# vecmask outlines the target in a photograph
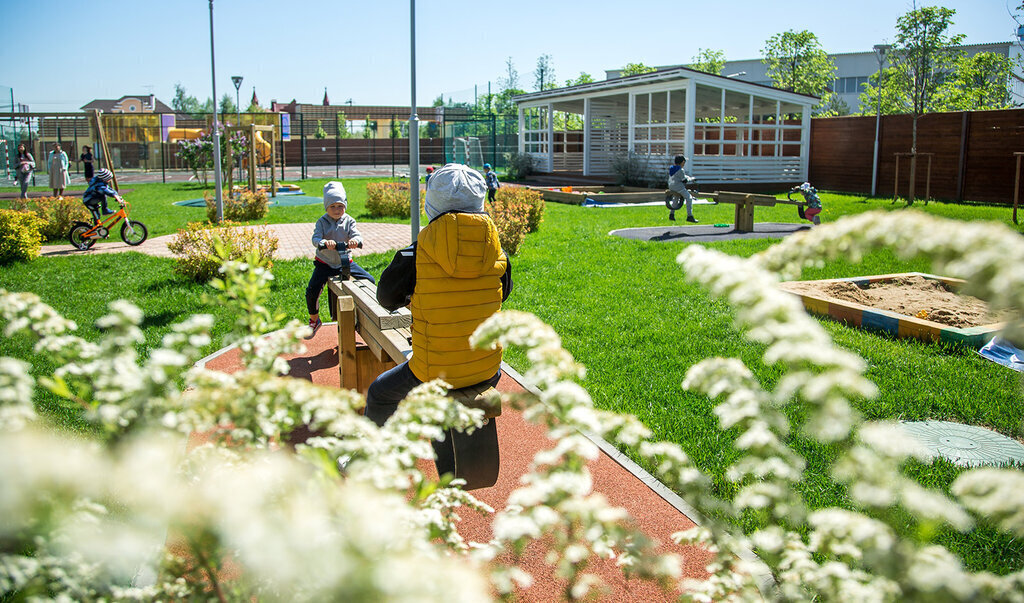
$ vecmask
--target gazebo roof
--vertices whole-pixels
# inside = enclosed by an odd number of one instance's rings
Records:
[[[798,105],[815,105],[820,99],[812,95],[792,92],[769,86],[712,74],[684,67],[675,68],[566,87],[529,93],[515,96],[511,99],[518,104],[540,104],[536,101],[562,101],[597,95],[602,92],[623,91],[631,87],[677,80],[694,80],[701,85],[752,94]]]

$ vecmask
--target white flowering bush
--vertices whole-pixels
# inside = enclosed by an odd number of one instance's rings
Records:
[[[903,212],[846,219],[794,237],[749,260],[692,246],[679,255],[687,274],[733,305],[741,332],[764,347],[764,363],[781,366],[784,374],[769,392],[738,359],[707,359],[690,368],[682,386],[711,396],[722,429],[738,430],[741,455],[726,474],[738,487],[733,500],[722,500],[677,444],[649,441],[650,432],[634,418],[596,409],[580,381],[584,370],[562,347],[558,334],[531,315],[504,311],[485,322],[473,337],[476,346],[520,346],[530,363],[524,377],[541,393],[506,394],[504,401],[546,428],[555,446],[539,452],[505,509],[496,512],[461,489],[459,480],[426,478],[416,462],[433,457],[430,442],[451,427],[470,430],[482,425],[482,413],[444,397],[446,384],[434,381],[415,389],[381,429],[359,415],[360,395],[288,378],[281,354],[298,350],[308,327],[280,321],[263,303],[272,274],[257,262],[226,262],[215,287],[238,320],[233,340],[243,352],[244,369],[229,375],[192,366],[209,339],[210,317],[197,316],[175,326],[143,363],[136,354],[141,314],[127,302],[112,303],[99,341],[87,342],[74,335],[76,327],[30,294],[0,293],[0,313],[6,338],[28,331],[61,368],[35,383],[24,361],[0,357],[0,592],[5,599],[152,600],[214,598],[220,600],[479,601],[528,591],[532,577],[513,563],[532,541],[548,543],[545,559],[564,583],[563,599],[579,600],[599,592],[600,579],[587,569],[594,557],[613,559],[627,574],[682,588],[686,600],[1024,600],[1024,571],[1001,576],[967,571],[955,555],[922,536],[907,538],[900,522],[969,531],[980,514],[1016,537],[1024,536],[1024,476],[1012,468],[966,470],[952,485],[953,499],[904,477],[899,466],[922,453],[890,424],[862,421],[850,401],[876,395],[861,358],[835,346],[794,297],[778,290],[776,273],[797,274],[801,266],[839,253],[852,258],[884,245],[906,255],[927,254],[946,273],[968,279],[968,291],[1017,316],[1007,332],[1020,333],[1024,288],[1024,241],[1006,228],[940,220]],[[710,515],[699,527],[673,536],[679,542],[699,543],[714,554],[707,579],[681,581],[678,557],[654,554],[653,543],[593,489],[587,463],[599,450],[583,433],[595,434],[640,456],[660,479]],[[856,509],[808,509],[794,485],[802,480],[804,461],[786,441],[796,432],[839,449],[831,477],[845,486]],[[71,439],[48,426],[31,404],[37,384],[76,404],[100,437]],[[457,531],[460,512],[493,514],[493,541],[468,543]],[[800,406],[806,419],[792,426],[783,408]],[[743,516],[746,534],[727,518]]]

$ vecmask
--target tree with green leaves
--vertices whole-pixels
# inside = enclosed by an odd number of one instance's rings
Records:
[[[200,112],[201,108],[199,101],[194,96],[188,95],[186,90],[182,84],[179,82],[175,84],[175,93],[171,105],[176,112],[190,114],[194,114]]]
[[[814,110],[816,115],[826,115],[833,94],[830,89],[835,77],[836,68],[834,63],[822,47],[816,35],[808,30],[798,31],[790,30],[775,35],[768,39],[762,51],[763,55],[762,62],[767,66],[767,74],[777,87],[790,91],[819,97],[821,100]]]
[[[642,74],[656,71],[656,68],[647,66],[643,62],[631,63],[626,64],[623,68],[620,74],[620,77]]]
[[[314,133],[313,137],[319,140],[326,139],[327,135],[326,131],[322,128],[322,120],[317,119],[317,127]]]
[[[1008,84],[1012,68],[1011,59],[1007,56],[990,52],[982,52],[971,56],[962,56],[957,59],[952,73],[945,80],[937,93],[936,104],[939,110],[952,111],[971,111],[1009,108],[1011,106]]]
[[[573,78],[567,79],[565,84],[567,87],[589,83],[591,83],[595,81],[593,77],[588,73],[584,72],[580,72],[579,76],[577,78]]]
[[[398,119],[391,119],[390,126],[389,137],[393,139],[397,139],[402,137],[401,126]]]
[[[252,101],[245,112],[248,113],[266,113],[267,111],[258,104]]]
[[[339,112],[336,116],[336,128],[337,138],[342,139],[347,139],[352,138],[352,134],[349,129],[346,114],[343,112]]]
[[[224,93],[220,101],[218,111],[223,115],[234,115],[237,111],[237,105],[231,97],[229,93]]]
[[[877,113],[884,115],[902,114],[906,112],[905,108],[902,104],[896,87],[893,83],[893,79],[897,77],[896,70],[890,66],[881,71],[871,75],[859,96],[859,101],[861,108],[860,115],[873,115]]]
[[[499,78],[499,85],[503,90],[518,89],[519,85],[519,77],[518,72],[515,67],[511,56],[508,56],[505,63],[505,71],[502,78]]]
[[[443,93],[433,100],[432,107],[442,107],[445,105]]]
[[[376,122],[370,119],[369,116],[366,116],[363,128],[362,134],[362,138],[367,139],[371,139],[375,137],[375,133],[377,128]]]
[[[726,63],[725,53],[721,50],[703,49],[701,47],[696,55],[692,57],[693,62],[688,67],[695,70],[716,75],[721,75]]]
[[[547,54],[542,54],[537,60],[536,67],[534,71],[536,89],[539,91],[556,87],[555,80],[555,73],[551,56]]]
[[[952,35],[948,33],[956,11],[945,7],[919,7],[912,10],[898,18],[896,26],[897,34],[890,55],[894,75],[888,82],[895,87],[894,93],[899,102],[913,117],[911,153],[917,153],[917,127],[920,116],[937,108],[935,102],[948,73],[953,71],[961,54],[960,44],[965,37],[961,34]]]

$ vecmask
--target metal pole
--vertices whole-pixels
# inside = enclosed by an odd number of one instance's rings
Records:
[[[878,78],[876,82],[876,126],[874,142],[871,195],[877,197],[877,186],[878,164],[880,141],[880,105],[882,90],[883,69],[885,54],[891,47],[887,45],[875,45],[873,49],[879,64],[878,74]]]
[[[410,207],[411,229],[411,241],[416,243],[420,227],[420,202],[418,182],[419,178],[419,141],[416,90],[416,53],[415,34],[415,0],[410,0],[410,13],[411,87],[411,110],[409,127],[410,133],[410,182],[411,202]]]
[[[301,149],[301,179],[305,180],[307,171],[307,159],[306,136],[304,125],[304,114],[300,113]]]
[[[209,0],[211,55],[211,68],[212,90],[214,102],[213,121],[213,148],[216,212],[218,222],[223,221],[223,207],[221,166],[220,127],[216,104],[217,100],[216,86],[214,43],[213,0]]]

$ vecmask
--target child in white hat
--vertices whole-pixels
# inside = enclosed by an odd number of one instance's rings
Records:
[[[326,213],[316,221],[311,241],[315,249],[314,268],[305,292],[307,307],[309,314],[309,325],[313,332],[309,337],[310,339],[322,325],[319,315],[319,299],[328,278],[348,274],[353,278],[375,281],[373,277],[351,259],[349,250],[362,246],[362,237],[357,228],[355,219],[346,213],[347,207],[347,196],[342,182],[333,181],[325,184],[323,191],[323,202]]]

